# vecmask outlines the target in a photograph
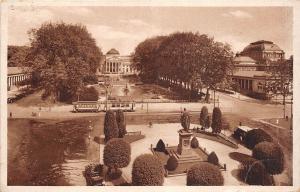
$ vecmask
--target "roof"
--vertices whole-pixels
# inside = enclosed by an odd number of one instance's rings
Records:
[[[256,64],[256,61],[253,59],[247,56],[238,56],[234,58],[234,62],[239,63],[247,63]]]
[[[256,51],[278,51],[283,52],[282,49],[279,48],[279,46],[270,41],[261,40],[259,41],[253,42],[251,43],[247,46],[246,46],[242,52],[243,54],[243,52]]]
[[[115,54],[119,55],[120,54],[119,51],[114,48],[110,49],[106,54],[107,55],[113,55]]]
[[[270,75],[268,74],[264,71],[237,71],[233,73],[233,76],[248,77],[264,77]]]
[[[26,73],[25,70],[29,68],[25,67],[21,68],[23,67],[9,67],[7,68],[8,70],[7,71],[8,75],[12,75],[17,74]]]
[[[246,132],[251,131],[249,130],[253,130],[254,129],[247,126],[238,126],[238,129],[240,129]]]

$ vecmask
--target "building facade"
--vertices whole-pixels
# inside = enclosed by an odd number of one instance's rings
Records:
[[[25,71],[27,70],[25,70],[20,67],[8,67],[7,82],[8,91],[9,90],[15,89],[17,88],[19,83],[23,81],[28,80],[31,76],[30,74]]]
[[[110,74],[125,75],[129,75],[136,74],[136,71],[132,64],[132,56],[126,56],[120,55],[120,53],[114,48],[109,51],[106,53],[104,61],[102,65],[102,70],[104,74]]]
[[[251,43],[247,46],[246,46],[242,52],[237,54],[234,60],[235,69],[232,76],[232,80],[239,85],[240,92],[246,94],[250,96],[254,96],[258,98],[266,99],[268,98],[268,94],[265,89],[267,81],[271,80],[273,78],[267,72],[268,67],[272,67],[272,63],[273,63],[279,60],[284,60],[284,51],[279,48],[279,46],[270,41],[261,40]]]

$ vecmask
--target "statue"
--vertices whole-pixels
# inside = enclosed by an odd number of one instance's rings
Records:
[[[187,112],[185,108],[184,109],[184,110],[181,116],[181,124],[184,130],[188,132],[189,131],[190,123],[190,116],[188,112]]]

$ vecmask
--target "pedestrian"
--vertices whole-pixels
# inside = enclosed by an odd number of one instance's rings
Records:
[[[12,112],[10,112],[10,118],[12,118]]]

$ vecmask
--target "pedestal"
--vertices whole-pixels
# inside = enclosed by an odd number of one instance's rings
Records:
[[[179,135],[179,142],[177,150],[177,153],[180,155],[189,155],[192,153],[191,146],[191,142],[190,144],[191,138],[191,136],[194,134],[191,132],[183,130],[180,130],[178,131]]]

